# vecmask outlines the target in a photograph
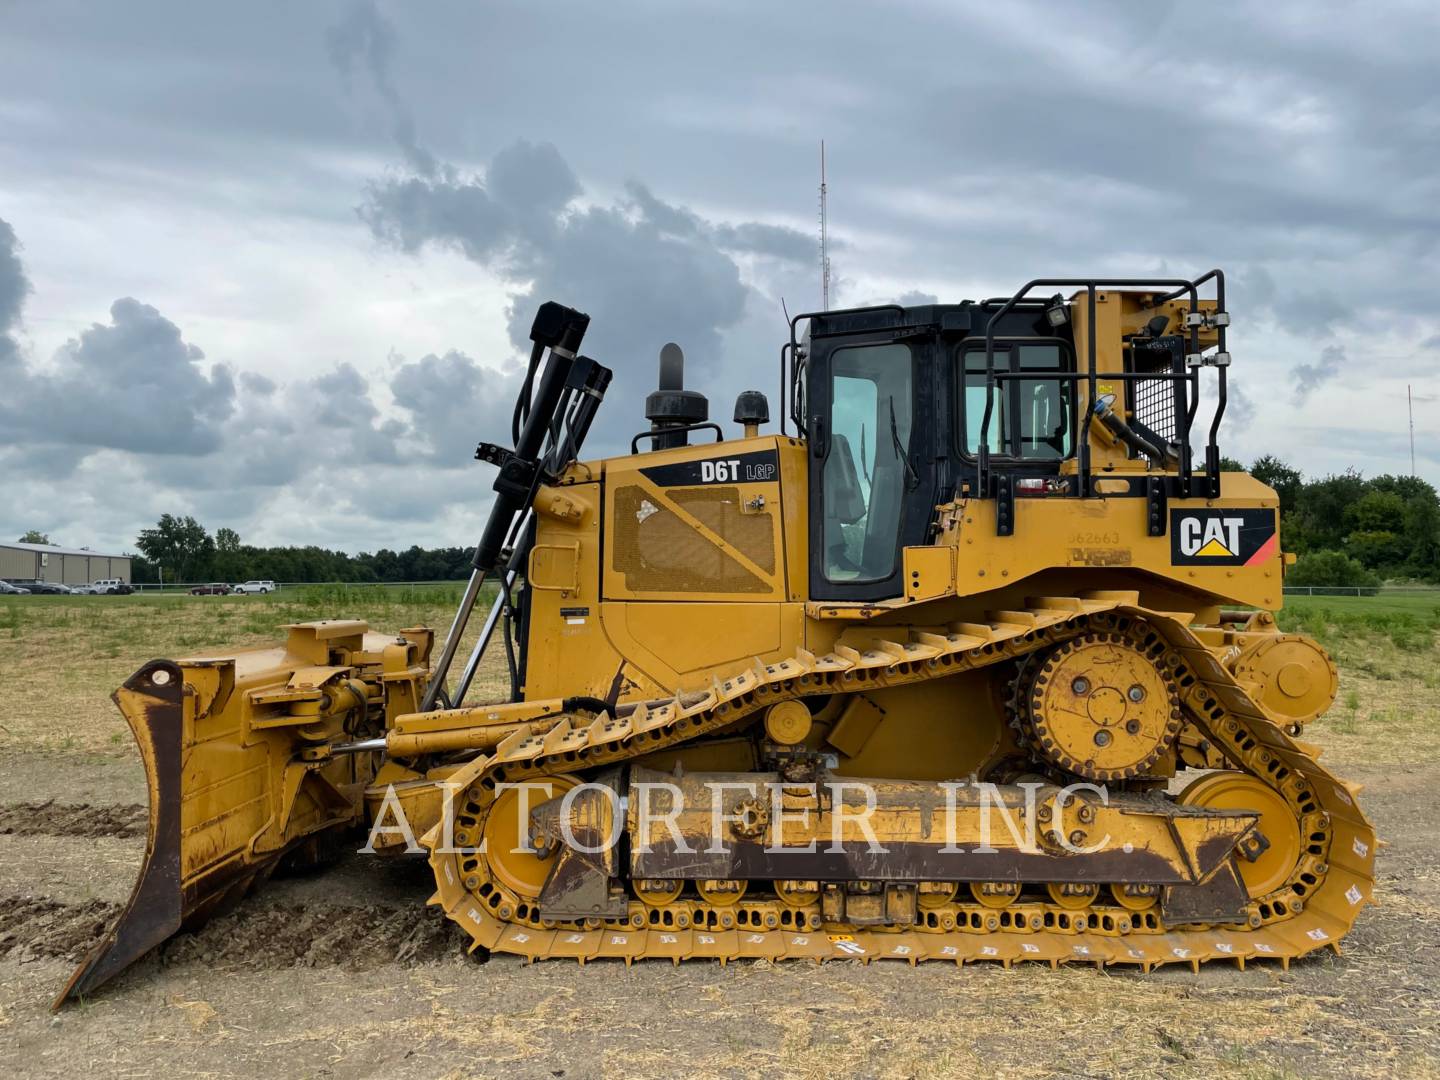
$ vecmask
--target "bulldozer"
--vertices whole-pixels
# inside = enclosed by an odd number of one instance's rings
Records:
[[[1319,643],[1278,627],[1285,570],[1275,492],[1243,471],[1223,470],[1218,442],[1231,363],[1223,272],[1188,279],[1035,279],[1010,296],[948,304],[884,305],[797,314],[781,349],[777,428],[763,392],[740,393],[728,436],[700,392],[684,389],[683,351],[668,344],[629,455],[586,461],[580,453],[611,381],[611,370],[579,351],[590,317],[553,301],[540,306],[508,440],[480,443],[475,457],[499,470],[472,574],[444,641],[424,627],[379,632],[354,619],[290,625],[283,645],[144,664],[115,694],[145,763],[150,802],[146,860],[128,905],[56,1000],[88,994],[174,933],[228,907],[279,869],[348,845],[375,857],[427,857],[439,906],[481,950],[538,959],[815,959],[1158,965],[1291,960],[1339,943],[1371,896],[1376,838],[1351,785],[1329,773],[1305,731],[1336,699],[1338,671]],[[503,649],[509,694],[473,702],[476,674],[490,647]],[[464,660],[460,640],[492,596]]]

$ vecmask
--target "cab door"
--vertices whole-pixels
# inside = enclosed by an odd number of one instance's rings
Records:
[[[934,431],[934,394],[927,391],[930,345],[923,339],[899,340],[893,332],[880,341],[845,338],[812,340],[809,371],[810,431],[810,594],[817,599],[878,600],[903,594],[901,550],[904,545],[923,543],[935,497],[935,463],[926,433]]]

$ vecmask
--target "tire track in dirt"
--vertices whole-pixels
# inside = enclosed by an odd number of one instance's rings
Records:
[[[23,836],[46,835],[86,838],[106,837],[123,839],[146,836],[149,810],[143,805],[101,805],[60,803],[49,800],[36,803],[13,803],[0,806],[0,835],[19,835]]]
[[[163,948],[162,964],[197,962],[208,965],[232,965],[259,968],[312,967],[337,966],[354,972],[395,964],[404,966],[463,958],[471,943],[467,934],[435,907],[388,907],[266,903],[261,899],[211,921],[197,933],[177,936]]]
[[[159,949],[162,965],[191,963],[264,969],[339,967],[354,972],[392,965],[410,966],[465,957],[470,942],[466,934],[434,907],[403,908],[293,904],[265,904],[262,899],[211,921],[196,932],[179,934]],[[46,957],[78,962],[101,938],[120,913],[122,905],[100,900],[68,903],[45,896],[0,896],[0,958],[16,954],[21,963]]]

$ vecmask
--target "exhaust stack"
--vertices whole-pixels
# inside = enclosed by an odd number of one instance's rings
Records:
[[[660,450],[684,446],[688,442],[686,427],[708,421],[708,399],[701,392],[684,390],[684,358],[682,349],[677,343],[669,342],[661,349],[659,359],[659,388],[646,397],[645,416],[651,423],[651,432],[664,432],[653,439],[653,449]]]

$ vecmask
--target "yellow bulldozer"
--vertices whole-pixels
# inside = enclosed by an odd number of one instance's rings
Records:
[[[1317,642],[1278,629],[1284,571],[1275,492],[1243,472],[1223,470],[1217,442],[1230,366],[1223,273],[1186,280],[1043,279],[988,301],[823,311],[796,316],[780,355],[780,425],[773,431],[764,393],[740,393],[729,438],[684,379],[679,347],[661,350],[660,381],[627,456],[585,461],[579,455],[612,373],[579,351],[589,316],[552,302],[540,306],[508,444],[481,443],[475,456],[498,468],[493,505],[458,612],[438,651],[428,628],[377,632],[358,620],[296,624],[277,647],[146,663],[114,695],[140,746],[151,794],[145,867],[126,910],[58,998],[87,994],[182,927],[193,927],[283,866],[345,843],[382,857],[428,856],[438,905],[483,949],[538,959],[880,959],[1157,965],[1295,958],[1339,942],[1371,895],[1376,839],[1350,785],[1328,773],[1304,731],[1336,698],[1337,670]],[[505,701],[466,700],[498,629],[511,688]],[[463,664],[459,644],[480,599],[496,598]]]

